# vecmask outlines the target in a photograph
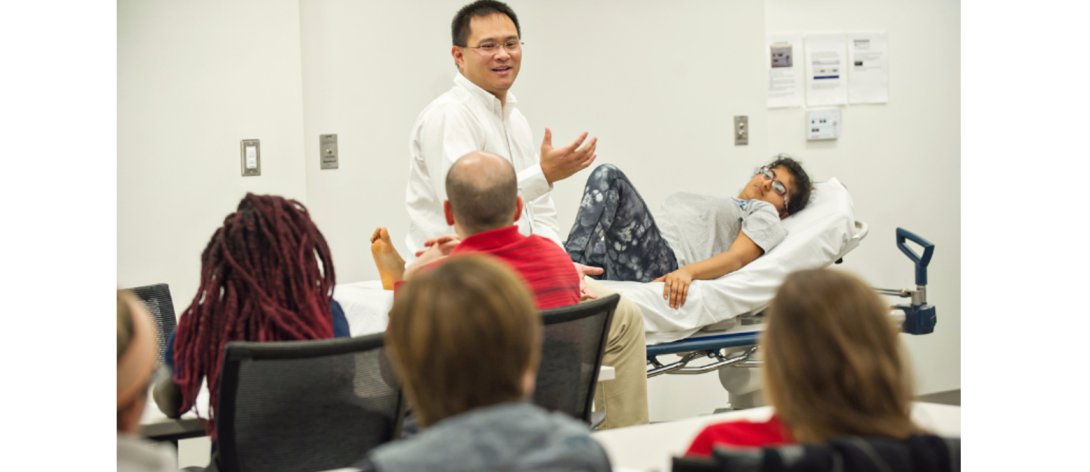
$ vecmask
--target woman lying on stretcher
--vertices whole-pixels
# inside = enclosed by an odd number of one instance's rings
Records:
[[[604,273],[595,279],[665,283],[663,295],[675,309],[684,305],[691,281],[714,279],[742,268],[780,243],[787,234],[779,220],[803,209],[808,203],[812,187],[809,176],[797,161],[781,153],[772,163],[759,170],[736,198],[724,198],[681,192],[669,195],[662,204],[662,211],[653,216],[631,182],[616,166],[605,164],[597,167],[588,179],[575,223],[565,243],[565,249],[575,263],[604,268]]]

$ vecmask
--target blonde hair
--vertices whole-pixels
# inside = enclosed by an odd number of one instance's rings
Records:
[[[910,369],[900,346],[897,329],[890,320],[889,308],[870,287],[854,276],[838,271],[818,269],[796,272],[787,277],[767,311],[768,325],[761,342],[765,363],[762,372],[767,395],[778,416],[788,427],[799,442],[822,443],[838,435],[883,436],[901,439],[921,430],[910,420],[910,403],[913,392]]]
[[[134,329],[132,320],[131,303],[136,302],[135,297],[127,291],[121,290],[117,290],[117,357],[118,362],[127,349],[132,339]]]
[[[386,335],[386,345],[409,402],[422,425],[426,426],[476,408],[525,398],[523,379],[527,372],[535,372],[540,358],[541,340],[541,320],[527,286],[511,270],[500,263],[480,256],[457,256],[434,269],[416,276],[399,288],[390,316],[390,322]]]

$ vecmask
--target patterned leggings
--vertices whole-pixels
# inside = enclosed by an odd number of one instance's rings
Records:
[[[621,170],[612,164],[603,164],[595,169],[588,179],[576,220],[564,245],[565,249],[574,262],[604,268],[604,273],[593,278],[606,280],[647,282],[678,269],[673,251],[662,237],[642,198]]]

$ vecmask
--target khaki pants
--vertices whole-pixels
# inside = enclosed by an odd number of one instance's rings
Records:
[[[646,350],[644,324],[641,310],[634,302],[622,296],[613,317],[602,364],[615,368],[615,379],[598,383],[594,399],[596,411],[605,411],[606,418],[600,429],[609,429],[649,423],[647,397]],[[600,298],[618,293],[588,276],[585,280],[589,289]]]

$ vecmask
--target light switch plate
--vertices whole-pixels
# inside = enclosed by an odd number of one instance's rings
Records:
[[[260,139],[245,139],[240,142],[241,160],[241,171],[242,176],[261,176],[260,143]]]
[[[741,145],[748,145],[748,135],[749,131],[748,120],[748,116],[734,116],[734,128],[733,132],[734,136],[734,143],[736,146]]]
[[[320,136],[320,169],[339,169],[338,159],[337,134],[324,134]]]
[[[841,132],[841,125],[842,123],[840,109],[815,110],[809,110],[807,113],[807,140],[820,140],[839,139]]]

